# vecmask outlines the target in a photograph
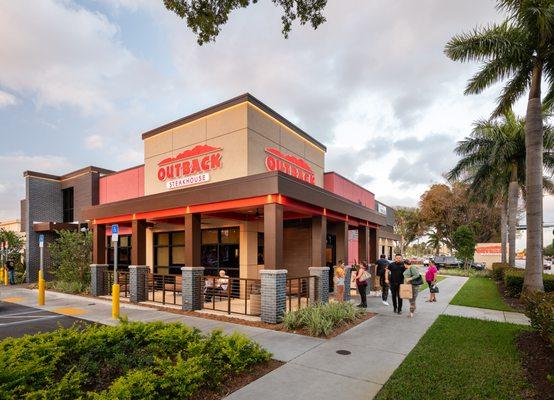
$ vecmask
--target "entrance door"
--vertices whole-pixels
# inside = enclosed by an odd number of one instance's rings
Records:
[[[336,264],[336,235],[327,234],[326,247],[326,264],[329,268],[329,291],[332,292],[334,291],[334,267]]]

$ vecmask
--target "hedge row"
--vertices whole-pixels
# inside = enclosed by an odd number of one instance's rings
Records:
[[[532,327],[554,348],[554,292],[549,292],[545,293],[539,292],[529,294],[524,297],[524,301],[526,306],[526,316],[530,319]]]
[[[516,268],[504,268],[503,271],[505,287],[505,292],[508,296],[515,297],[519,297],[521,293],[523,288],[524,274],[524,270]],[[554,275],[543,274],[543,280],[544,284],[545,292],[554,292]]]

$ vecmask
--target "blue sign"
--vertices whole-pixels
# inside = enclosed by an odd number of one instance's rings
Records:
[[[43,247],[44,245],[44,234],[40,234],[39,237],[39,247]]]
[[[113,224],[111,229],[112,235],[112,242],[118,242],[118,238],[119,228],[117,224]]]

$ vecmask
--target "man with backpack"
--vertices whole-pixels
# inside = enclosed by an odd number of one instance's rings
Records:
[[[379,278],[382,291],[382,303],[387,306],[390,304],[387,302],[389,289],[388,285],[386,281],[387,269],[389,262],[386,258],[386,255],[382,254],[377,262],[376,261],[377,266],[376,273]]]

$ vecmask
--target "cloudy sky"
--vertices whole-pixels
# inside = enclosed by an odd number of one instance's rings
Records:
[[[490,115],[499,90],[493,89],[480,96],[462,96],[465,83],[477,66],[454,63],[444,56],[443,47],[452,35],[500,19],[492,0],[329,0],[325,15],[328,21],[317,30],[295,25],[288,40],[281,35],[280,9],[267,0],[233,14],[215,43],[199,46],[183,21],[164,8],[162,0],[0,0],[0,149],[0,220],[19,216],[19,200],[24,197],[24,169],[61,174],[90,164],[116,170],[143,163],[141,132],[248,91],[327,145],[327,170],[334,170],[364,185],[389,205],[414,205],[429,185],[443,180],[441,175],[457,161],[452,151],[457,141],[470,133],[472,120]],[[545,220],[554,220],[554,205],[547,201]],[[518,104],[517,111],[524,112],[524,104]]]

